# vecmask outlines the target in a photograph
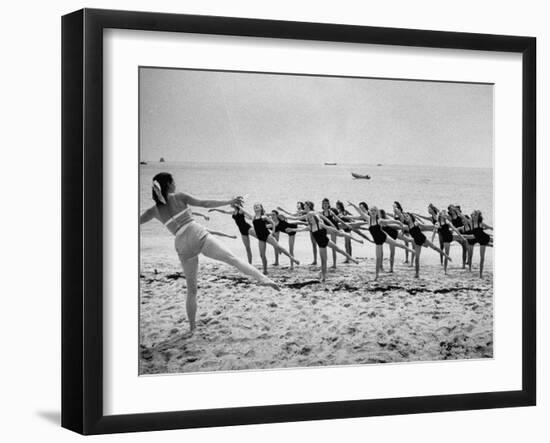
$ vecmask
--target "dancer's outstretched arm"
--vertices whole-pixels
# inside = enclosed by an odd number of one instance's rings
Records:
[[[228,234],[222,232],[209,229],[206,229],[210,234],[223,237],[234,239],[238,238],[237,237],[236,235],[232,235]]]
[[[222,206],[233,205],[237,205],[241,206],[243,203],[243,196],[238,196],[228,200],[205,200],[199,199],[195,197],[185,193],[176,193],[176,198],[180,201],[188,205],[209,208],[214,208]]]
[[[414,216],[422,219],[428,221],[433,224],[432,218],[427,216],[424,216],[420,214],[416,213],[412,213]]]
[[[325,228],[328,232],[331,232],[339,236],[344,237],[359,243],[363,244],[363,241],[357,239],[351,235],[344,232],[338,230],[321,222],[321,226]]]
[[[466,240],[464,236],[462,234],[454,225],[450,224],[449,225],[449,226],[453,232],[454,231],[457,234],[462,241],[464,241]]]
[[[216,208],[212,208],[214,209],[209,209],[208,212],[217,212],[229,215],[232,215],[233,213],[233,211],[220,209]]]
[[[285,213],[285,214],[293,217],[297,217],[301,215],[300,214],[296,212],[297,213],[291,213],[283,208],[279,206],[276,208],[281,212]]]
[[[348,205],[353,207],[358,213],[362,219],[368,221],[370,217],[368,213],[358,206],[353,203],[349,201],[348,200]]]

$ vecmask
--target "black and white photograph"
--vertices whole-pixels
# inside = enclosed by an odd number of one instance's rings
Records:
[[[139,67],[139,188],[140,216],[139,375],[493,358],[493,84],[347,77]]]

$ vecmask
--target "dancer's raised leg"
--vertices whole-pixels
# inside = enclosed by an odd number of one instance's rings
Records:
[[[279,290],[278,285],[259,271],[254,267],[236,257],[221,244],[210,236],[205,241],[205,243],[201,252],[206,256],[213,259],[221,261],[235,267],[241,272],[255,279],[263,285],[272,287],[273,288]]]
[[[196,329],[196,319],[197,303],[196,299],[197,293],[197,286],[198,260],[198,256],[187,259],[182,259],[180,256],[180,261],[185,275],[187,288],[186,301],[186,309],[191,333]]]

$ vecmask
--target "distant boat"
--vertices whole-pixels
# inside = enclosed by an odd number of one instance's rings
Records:
[[[378,163],[377,166],[382,166],[382,164],[380,163]]]
[[[338,164],[335,162],[325,162],[324,165],[329,166],[333,166]]]
[[[165,162],[165,160],[162,156],[159,161],[161,163]]]
[[[365,179],[369,180],[371,178],[370,175],[366,174],[359,174],[352,172],[351,173],[352,177],[356,179]]]
[[[147,162],[143,161],[140,161],[140,165],[147,165]]]

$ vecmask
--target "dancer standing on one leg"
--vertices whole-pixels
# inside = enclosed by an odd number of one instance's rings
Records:
[[[381,268],[382,258],[383,260],[382,251],[383,251],[382,247],[384,243],[388,243],[390,245],[399,247],[403,249],[408,249],[406,246],[400,244],[386,234],[383,230],[383,226],[388,227],[401,227],[401,223],[394,221],[381,219],[377,207],[371,206],[369,213],[370,217],[369,230],[373,238],[376,245],[376,273],[375,280],[378,279]],[[412,253],[412,249],[408,250]]]
[[[408,224],[405,221],[405,214],[402,206],[399,201],[394,201],[393,206],[393,213],[394,211],[393,217],[394,219],[401,222],[404,226],[404,227],[400,234],[398,238],[404,241],[406,247],[409,247],[409,243],[411,242],[411,238],[408,236],[409,232]],[[407,249],[405,252],[405,264],[409,263],[409,253]],[[414,260],[414,253],[411,257],[410,265],[413,266]]]
[[[337,213],[339,218],[348,224],[353,221],[352,214],[346,210],[344,205],[342,201],[338,200],[336,203],[336,207]],[[350,238],[345,238],[345,250],[351,257],[352,253],[352,242]],[[344,232],[349,233],[352,231],[349,227],[343,226],[342,228]],[[349,263],[349,259],[346,258],[345,263]]]
[[[186,308],[191,332],[196,328],[198,256],[202,254],[213,259],[221,261],[233,266],[243,273],[257,280],[261,284],[279,290],[278,285],[247,263],[238,259],[200,225],[193,220],[189,206],[196,206],[208,208],[230,205],[242,205],[242,197],[236,197],[229,200],[203,200],[184,193],[176,193],[176,185],[170,173],[159,173],[153,179],[152,195],[155,205],[146,210],[140,217],[140,225],[156,218],[175,236],[175,248],[178,254],[185,275],[187,286]]]
[[[335,244],[337,244],[337,233],[335,232],[339,230],[339,226],[338,222],[336,218],[336,210],[330,206],[330,202],[328,198],[324,198],[322,201],[322,210],[320,214],[322,219],[327,226],[333,227],[336,231],[332,231],[330,233],[330,240]],[[332,250],[333,262],[332,268],[336,270],[336,259],[337,253],[335,249]]]
[[[405,222],[409,228],[409,232],[414,241],[415,249],[414,262],[415,260],[415,278],[419,278],[419,274],[420,264],[419,260],[422,247],[429,247],[441,254],[442,252],[449,261],[452,261],[451,258],[429,240],[426,237],[422,232],[422,230],[432,230],[433,226],[420,224],[412,213],[405,213],[404,216]]]
[[[295,229],[298,228],[298,224],[305,224],[301,222],[293,223],[288,223],[285,216],[281,214],[276,210],[272,210],[271,217],[272,222],[273,226],[273,232],[282,232],[288,235],[289,245],[289,251],[292,256],[294,256],[294,251],[295,237],[296,233]],[[290,270],[294,269],[294,263],[291,259],[290,266]]]
[[[252,252],[250,242],[250,236],[257,238],[253,228],[246,220],[247,216],[244,211],[239,205],[233,205],[233,211],[224,210],[220,209],[210,209],[209,212],[217,212],[225,214],[231,215],[237,226],[241,235],[242,242],[245,247],[247,255],[248,263],[252,265]]]
[[[480,278],[484,277],[483,276],[483,272],[485,255],[486,247],[488,246],[493,247],[493,240],[490,235],[484,232],[485,229],[493,230],[493,228],[487,224],[483,222],[483,217],[481,211],[475,210],[472,214],[471,219],[472,217],[473,234],[475,238],[475,242],[480,243]]]
[[[460,242],[466,242],[466,237],[461,234],[459,230],[452,225],[451,219],[447,211],[443,210],[438,213],[438,214],[432,237],[432,243],[436,232],[438,233],[443,246],[444,253],[448,256],[450,252],[450,245],[453,240],[456,240]],[[444,257],[444,271],[447,275],[448,259]],[[456,235],[452,235],[454,231]]]
[[[305,215],[306,213],[305,207],[305,203],[301,201],[298,201],[296,211],[295,213],[291,213],[282,208],[283,207],[278,206],[277,209],[287,215],[293,217],[300,217]],[[310,240],[312,245],[313,261],[310,265],[317,265],[317,243],[314,238],[312,233],[310,231]],[[305,202],[310,204],[310,207],[314,208],[313,202]]]
[[[465,234],[464,221],[464,216],[462,215],[460,206],[456,205],[449,205],[447,209],[449,215],[451,220],[452,225],[457,229],[463,234]],[[463,240],[459,238],[457,240],[460,244],[462,248],[462,268],[465,269],[467,261],[470,248],[469,242],[465,239]]]
[[[428,209],[429,216],[427,217],[420,214],[414,213],[415,216],[422,219],[432,223],[435,226],[438,222],[438,216],[440,212],[438,208],[429,202]],[[444,243],[443,238],[441,234],[438,229],[439,245],[440,249],[444,250]],[[440,253],[440,262],[442,266],[443,264],[444,256]],[[434,238],[432,237],[431,241],[433,242]]]
[[[294,263],[299,264],[299,261],[294,258],[286,249],[281,246],[273,236],[267,226],[272,226],[271,220],[265,215],[265,211],[262,204],[258,203],[254,204],[254,214],[252,218],[255,232],[259,241],[259,250],[262,262],[264,274],[267,275],[267,268],[266,247],[268,243],[285,255]],[[242,210],[246,213],[246,211]]]

